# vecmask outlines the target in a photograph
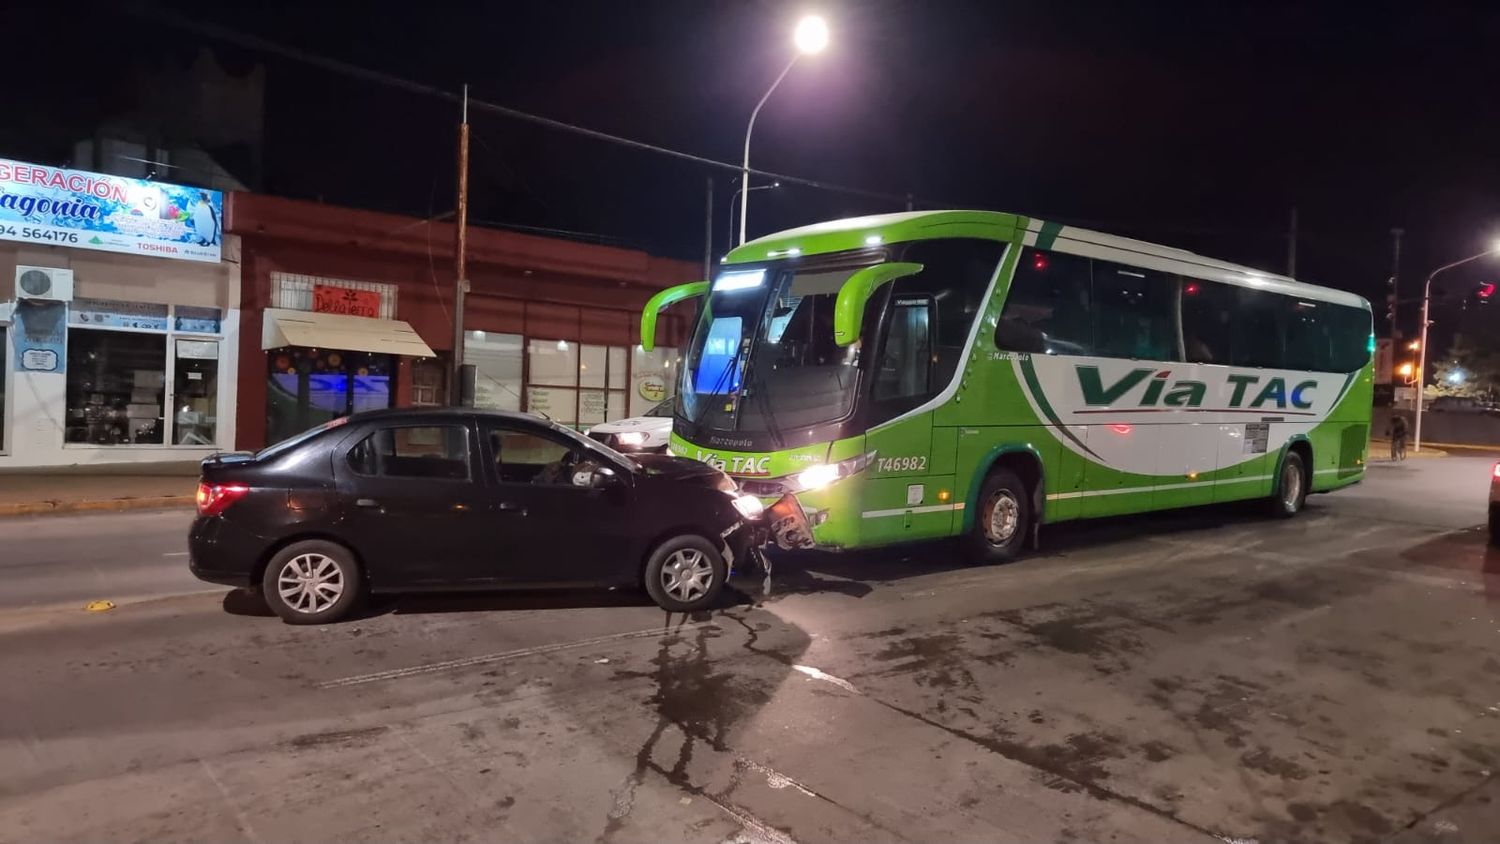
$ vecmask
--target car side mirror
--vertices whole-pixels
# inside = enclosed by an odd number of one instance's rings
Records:
[[[575,485],[583,486],[595,489],[605,489],[623,486],[623,481],[613,468],[603,466],[596,466],[575,474],[574,479]]]

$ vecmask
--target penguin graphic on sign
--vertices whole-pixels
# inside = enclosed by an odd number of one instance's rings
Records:
[[[191,214],[191,220],[197,236],[199,246],[210,246],[219,243],[221,234],[219,217],[207,192],[200,192],[200,197]]]

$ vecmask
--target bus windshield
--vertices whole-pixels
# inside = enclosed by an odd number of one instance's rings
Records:
[[[773,267],[727,271],[719,276],[688,354],[678,389],[683,416],[714,429],[776,433],[791,427],[804,427],[841,419],[852,410],[857,386],[857,346],[839,347],[833,339],[833,308],[841,285],[860,267],[790,269]]]

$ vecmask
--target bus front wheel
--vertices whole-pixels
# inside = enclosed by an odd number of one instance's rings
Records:
[[[1014,472],[1004,468],[996,468],[986,478],[978,498],[978,508],[968,540],[970,555],[977,563],[1000,563],[1010,561],[1021,553],[1032,525],[1032,496],[1026,486]]]

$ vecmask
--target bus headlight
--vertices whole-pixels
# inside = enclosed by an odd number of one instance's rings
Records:
[[[797,491],[808,491],[822,488],[840,479],[857,473],[866,468],[874,457],[874,451],[831,464],[819,464],[810,466],[792,477],[797,487]]]
[[[764,514],[764,507],[761,501],[752,495],[742,494],[735,494],[732,498],[732,503],[740,514],[748,520],[757,520]]]
[[[820,464],[809,467],[796,475],[797,484],[803,490],[812,490],[826,486],[840,477],[839,465],[835,464]]]

